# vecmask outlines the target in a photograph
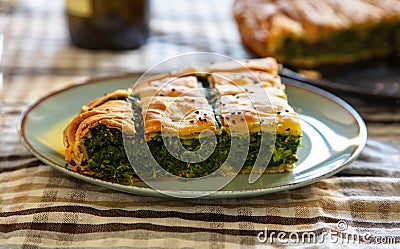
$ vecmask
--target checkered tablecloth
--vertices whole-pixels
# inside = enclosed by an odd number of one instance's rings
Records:
[[[22,111],[32,102],[49,93],[89,78],[135,71],[143,71],[168,58],[182,54],[197,51],[218,53],[238,59],[253,57],[242,46],[231,12],[232,0],[173,0],[169,1],[155,0],[151,1],[151,35],[147,44],[137,50],[120,52],[92,51],[75,48],[69,42],[62,0],[51,0],[33,8],[0,13],[0,23],[4,39],[2,69],[4,76],[1,97],[0,164],[0,248],[267,248],[275,246],[304,247],[344,247],[375,248],[379,246],[393,248],[400,245],[400,116],[399,103],[384,103],[348,98],[351,104],[361,113],[367,124],[369,135],[368,143],[359,159],[338,174],[305,187],[257,197],[235,199],[185,200],[148,197],[118,192],[75,179],[54,170],[37,159],[25,149],[18,137],[17,120]],[[287,244],[289,238],[293,243]]]

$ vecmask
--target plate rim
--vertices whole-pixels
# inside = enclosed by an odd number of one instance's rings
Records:
[[[34,156],[47,165],[70,176],[89,183],[94,184],[107,188],[131,194],[162,197],[177,198],[177,197],[166,195],[155,189],[136,186],[125,185],[95,178],[77,173],[55,163],[50,159],[35,149],[35,148],[30,142],[26,135],[25,126],[30,113],[39,105],[48,99],[56,95],[72,89],[99,83],[110,80],[137,77],[142,76],[144,72],[127,72],[114,75],[95,77],[85,79],[51,92],[37,99],[27,106],[21,113],[17,122],[17,128],[19,136],[26,149],[31,152]],[[282,84],[288,85],[312,92],[334,103],[349,113],[357,124],[359,142],[357,146],[341,165],[336,167],[332,170],[313,178],[291,183],[265,188],[260,188],[248,190],[218,190],[209,195],[200,197],[205,199],[220,198],[238,198],[263,195],[284,190],[288,190],[305,186],[329,177],[341,171],[351,163],[356,160],[366,145],[368,134],[366,125],[363,119],[355,109],[343,99],[329,92],[314,85],[306,83],[297,79],[290,79]],[[192,193],[194,191],[187,191]]]

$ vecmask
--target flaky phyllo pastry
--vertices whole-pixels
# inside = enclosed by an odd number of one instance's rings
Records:
[[[296,153],[302,137],[302,133],[298,116],[288,103],[285,88],[278,75],[279,65],[274,58],[264,58],[238,62],[215,63],[201,70],[190,68],[183,71],[154,76],[136,83],[131,89],[115,91],[93,100],[84,106],[79,113],[64,130],[65,158],[75,171],[106,180],[128,184],[141,180],[135,170],[139,164],[140,169],[146,172],[145,177],[150,179],[163,173],[150,167],[153,159],[165,171],[178,177],[193,178],[211,175],[229,175],[235,173],[249,173],[256,169],[262,173],[274,173],[290,171],[298,159]],[[125,151],[135,151],[135,168],[131,166],[131,157]],[[123,135],[128,136],[128,140],[123,139]],[[145,153],[146,147],[149,152]],[[149,154],[152,159],[148,160]]]
[[[367,59],[386,56],[400,51],[400,0],[259,0],[235,0],[234,13],[243,43],[252,51],[259,56],[273,56],[286,65],[290,65],[298,67],[312,67],[336,64],[345,64]]]

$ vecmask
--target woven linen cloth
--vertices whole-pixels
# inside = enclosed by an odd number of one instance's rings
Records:
[[[137,50],[120,52],[82,50],[69,45],[62,0],[46,1],[36,8],[0,14],[0,22],[4,38],[4,51],[2,61],[4,82],[1,94],[0,141],[0,248],[268,248],[285,246],[299,248],[397,248],[400,244],[400,117],[399,102],[390,104],[344,96],[360,113],[367,124],[369,139],[359,158],[338,174],[304,187],[255,197],[220,199],[177,199],[141,196],[119,192],[73,178],[59,172],[44,164],[26,150],[20,140],[17,129],[18,116],[34,101],[50,93],[91,77],[116,74],[133,71],[143,71],[170,57],[194,51],[203,51],[223,54],[238,59],[252,57],[242,46],[231,15],[231,0],[195,0],[151,1],[151,35],[147,44]]]
[[[94,248],[98,247],[113,248],[252,248],[282,245],[303,246],[309,245],[322,246],[360,247],[381,245],[394,246],[400,240],[400,162],[399,149],[375,140],[369,140],[366,148],[358,160],[336,175],[305,187],[256,197],[244,198],[199,200],[195,199],[183,200],[140,196],[118,192],[77,180],[56,171],[40,162],[22,147],[15,130],[15,121],[24,103],[10,105],[5,103],[2,130],[2,145],[0,184],[1,193],[0,232],[0,247],[9,248],[18,247],[23,245],[27,248]],[[281,232],[283,237],[276,237]]]

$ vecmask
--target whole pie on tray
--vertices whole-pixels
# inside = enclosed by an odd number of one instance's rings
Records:
[[[234,7],[234,14],[243,43],[253,52],[261,57],[272,56],[278,59],[281,63],[298,67],[313,67],[332,64],[345,64],[372,58],[383,57],[400,50],[400,0],[269,0],[235,0]]]

